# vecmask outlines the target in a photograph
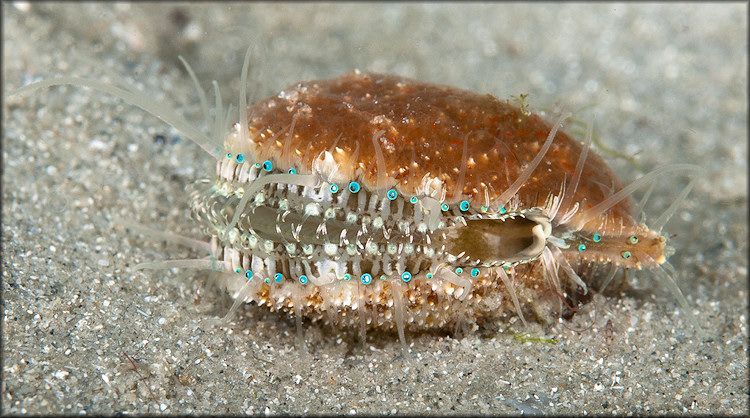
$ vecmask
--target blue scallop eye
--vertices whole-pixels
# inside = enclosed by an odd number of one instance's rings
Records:
[[[230,159],[232,158],[232,154],[231,153],[227,153],[226,156],[226,158]]]
[[[449,207],[450,206],[446,203],[443,203],[441,206],[442,211],[448,211]]]
[[[236,160],[238,163],[242,163],[244,160],[244,155],[240,153],[236,155]]]
[[[262,166],[265,171],[269,172],[272,170],[273,166],[270,160],[266,160],[263,164]]]
[[[303,275],[302,274],[299,278],[299,282],[304,285],[305,284],[309,281],[308,280],[307,276]]]
[[[455,273],[460,275],[461,274],[463,273],[463,269],[461,267],[457,267],[455,270]]]
[[[638,242],[638,238],[635,236],[630,236],[629,238],[629,242],[632,244],[637,244]]]
[[[410,198],[410,202],[413,204],[415,204],[419,201],[418,200],[417,196],[413,196]]]
[[[330,192],[333,193],[337,193],[339,189],[337,184],[331,184],[329,188]]]
[[[352,277],[348,274],[345,274],[343,277],[344,280],[349,281],[351,278]]]
[[[501,206],[499,210],[499,211],[501,214],[505,214],[506,212],[506,208],[503,206]]]
[[[390,189],[387,193],[387,195],[388,199],[393,200],[394,200],[397,198],[398,194],[396,190],[392,189]]]
[[[467,211],[470,207],[470,205],[468,201],[464,200],[460,202],[460,209],[463,211]]]
[[[372,277],[370,274],[366,273],[361,275],[361,282],[366,285],[370,283],[372,281]]]
[[[253,274],[251,270],[247,270],[245,273],[245,276],[248,280],[252,278],[253,276]]]
[[[623,259],[629,259],[631,257],[631,253],[628,251],[626,251],[621,254],[621,255]]]
[[[290,168],[288,171],[289,174],[296,174],[296,169],[294,168]]]
[[[283,278],[283,275],[280,273],[276,273],[274,276],[274,281],[277,283],[281,282]]]
[[[434,277],[432,273],[427,273],[426,276],[427,279],[432,279]]]
[[[477,268],[473,268],[471,272],[471,276],[474,277],[478,277],[480,272],[481,271]]]
[[[407,271],[402,274],[402,280],[405,282],[409,282],[412,278],[412,277],[411,273]]]
[[[581,252],[585,251],[586,250],[586,246],[584,244],[580,244],[578,247],[578,251]]]
[[[349,191],[352,193],[357,193],[359,190],[360,192],[360,184],[355,181],[354,181],[349,184]]]
[[[597,233],[593,235],[593,241],[596,242],[600,242],[601,240],[601,235]]]

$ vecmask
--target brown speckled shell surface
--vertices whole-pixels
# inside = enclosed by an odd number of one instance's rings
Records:
[[[301,82],[253,105],[249,110],[250,135],[257,147],[255,154],[260,159],[274,159],[283,166],[295,167],[304,171],[321,152],[330,151],[345,177],[360,181],[366,188],[375,189],[385,177],[388,185],[407,195],[417,194],[420,181],[427,174],[442,181],[447,192],[446,199],[451,203],[465,198],[477,206],[485,204],[485,187],[491,200],[497,197],[511,185],[540,150],[552,126],[535,114],[524,114],[519,107],[489,95],[385,74],[352,72],[334,79]],[[559,194],[561,185],[572,177],[583,145],[560,130],[547,154],[519,192],[521,208],[543,205],[550,193]],[[580,202],[585,207],[593,206],[623,187],[605,163],[596,153],[589,153],[580,183],[573,198],[563,203],[563,211],[573,202]],[[610,211],[610,215],[630,224],[630,202],[626,199]],[[373,140],[374,135],[382,153],[384,164],[378,162],[378,151]]]

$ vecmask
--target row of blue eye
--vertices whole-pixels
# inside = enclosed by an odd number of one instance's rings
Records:
[[[265,171],[269,172],[273,169],[273,165],[270,160],[266,160],[263,164],[255,163],[256,167],[262,167]],[[358,182],[353,181],[349,184],[348,188],[351,193],[357,193],[362,189]],[[398,196],[398,192],[394,189],[390,189],[385,195],[391,200],[395,200]],[[470,203],[465,200],[460,202],[459,206],[462,211],[468,211],[470,208]],[[332,184],[329,189],[333,193],[337,193],[339,189],[338,185]],[[236,157],[237,163],[242,163],[244,160],[244,155],[240,153]],[[442,211],[448,211],[450,206],[444,202],[441,206]],[[413,204],[417,204],[418,200],[417,196],[412,196],[410,200]],[[296,174],[296,171],[293,167],[288,170],[288,174]],[[502,206],[499,213],[503,214],[506,213],[506,209]],[[232,158],[232,154],[228,153],[226,158]],[[486,211],[489,209],[483,206],[481,210]]]
[[[601,235],[597,233],[593,235],[592,240],[595,242],[600,242],[601,240]],[[586,246],[585,244],[580,244],[578,247],[578,251],[581,252],[585,251],[587,247]]]
[[[629,259],[633,254],[629,251],[625,251],[621,253],[622,259]],[[629,243],[633,244],[637,244],[639,242],[638,237],[634,236],[630,236],[628,239]],[[597,233],[593,235],[592,240],[595,242],[601,242],[601,235]],[[583,252],[587,248],[585,244],[580,244],[578,247],[579,252]]]
[[[255,166],[259,168],[262,167],[264,171],[269,172],[273,169],[273,163],[269,160],[267,160],[261,164],[259,163],[255,163]],[[245,159],[243,154],[240,153],[236,155],[236,161],[239,163],[243,163]],[[232,159],[232,154],[227,152],[226,156],[228,159]],[[292,168],[289,171],[290,174],[296,174],[296,170]]]
[[[366,285],[372,283],[372,275],[368,273],[364,273],[359,277],[361,282]],[[407,283],[410,282],[413,276],[408,270],[401,275],[402,280]],[[308,283],[308,279],[306,275],[299,275],[298,281],[303,285]],[[279,283],[283,280],[284,276],[280,273],[276,273],[274,276],[274,282]],[[479,268],[473,268],[471,271],[471,277],[478,277],[480,272]],[[246,279],[250,280],[253,276],[252,270],[246,270],[245,275]],[[459,275],[463,273],[463,268],[457,267],[454,272]],[[347,281],[351,281],[351,275],[345,273],[343,279]],[[433,274],[427,274],[427,278],[432,278]],[[241,269],[237,269],[236,272],[241,273]],[[381,279],[385,280],[385,276],[381,276]],[[271,281],[267,279],[265,280],[267,283]]]
[[[358,182],[354,181],[349,184],[348,188],[350,192],[355,193],[359,192],[362,189]],[[386,194],[387,198],[391,200],[395,200],[398,196],[398,192],[394,189],[390,189]],[[465,200],[462,200],[459,205],[460,210],[464,211],[468,211],[471,207],[469,202]],[[329,189],[333,193],[337,193],[339,189],[338,185],[332,184]],[[448,211],[450,207],[447,203],[441,203],[441,211]],[[410,203],[416,204],[418,201],[418,197],[413,195],[410,199]],[[500,208],[500,213],[503,214],[507,212],[504,206]],[[483,206],[483,211],[487,211],[489,209]]]
[[[363,273],[360,278],[361,282],[366,285],[372,283],[372,276],[368,273]],[[407,283],[411,281],[412,277],[411,273],[407,271],[402,274],[402,280]],[[274,276],[274,282],[279,283],[283,280],[284,276],[280,273],[276,273]],[[300,275],[298,280],[302,285],[307,284],[308,280],[307,275]],[[478,277],[480,273],[479,268],[473,268],[470,273],[472,277]],[[247,270],[244,275],[248,280],[252,278],[253,274],[251,270]],[[631,254],[628,250],[622,253],[622,257],[626,259],[630,258]],[[457,267],[454,272],[459,275],[463,273],[463,268]],[[349,281],[351,280],[351,275],[345,273],[344,280]],[[579,247],[579,251],[584,251],[586,246],[582,244]],[[429,273],[425,276],[429,279],[433,278],[433,273]],[[237,273],[241,273],[241,270],[237,269]],[[385,280],[385,276],[381,276],[381,279]],[[270,282],[267,278],[265,282]],[[506,269],[509,267],[505,266],[503,267]]]

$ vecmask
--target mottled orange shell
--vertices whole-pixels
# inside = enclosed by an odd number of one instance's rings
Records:
[[[485,204],[485,188],[490,199],[495,199],[513,183],[531,160],[538,154],[550,131],[551,125],[535,114],[525,113],[517,106],[488,94],[480,94],[450,86],[438,85],[386,74],[351,72],[335,79],[300,82],[253,105],[249,110],[250,137],[257,147],[254,152],[258,159],[273,159],[283,166],[309,168],[322,151],[331,152],[343,176],[360,182],[369,189],[377,189],[379,177],[388,179],[388,185],[407,195],[417,194],[420,181],[427,174],[444,182],[448,203],[467,198],[475,207]],[[519,191],[520,208],[542,206],[550,193],[559,194],[561,185],[572,178],[583,145],[560,130],[541,163]],[[573,202],[580,202],[583,208],[594,206],[623,187],[601,157],[590,152],[586,159],[582,177],[572,199],[566,199],[561,210],[566,211]],[[617,226],[633,224],[630,200],[626,199],[608,211],[609,221],[619,218]],[[373,138],[375,134],[385,165],[380,168]]]

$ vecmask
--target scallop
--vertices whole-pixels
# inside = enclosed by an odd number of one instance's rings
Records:
[[[540,320],[570,316],[596,292],[604,290],[619,271],[648,268],[671,289],[684,309],[688,305],[668,271],[673,269],[666,260],[671,250],[660,230],[693,186],[686,187],[671,206],[649,226],[640,222],[631,194],[669,172],[697,170],[693,165],[675,165],[658,168],[625,187],[600,156],[590,151],[591,123],[583,144],[561,130],[569,115],[559,115],[552,124],[530,111],[522,100],[500,100],[493,96],[391,75],[355,71],[332,79],[300,82],[248,107],[244,93],[240,95],[240,118],[227,133],[221,124],[229,117],[219,101],[207,136],[175,112],[150,101],[147,94],[130,87],[71,77],[41,81],[19,89],[12,95],[58,84],[81,85],[112,93],[162,118],[217,159],[216,178],[197,183],[192,192],[192,213],[204,226],[209,242],[198,242],[165,234],[165,238],[196,247],[207,255],[199,260],[171,260],[141,264],[141,268],[183,267],[219,270],[236,301],[229,314],[245,301],[295,315],[300,341],[302,319],[332,322],[335,326],[359,328],[363,340],[369,328],[395,329],[403,343],[406,330],[456,327],[461,324],[495,321],[509,315]],[[240,83],[247,84],[248,54]],[[199,90],[206,115],[205,94]]]

